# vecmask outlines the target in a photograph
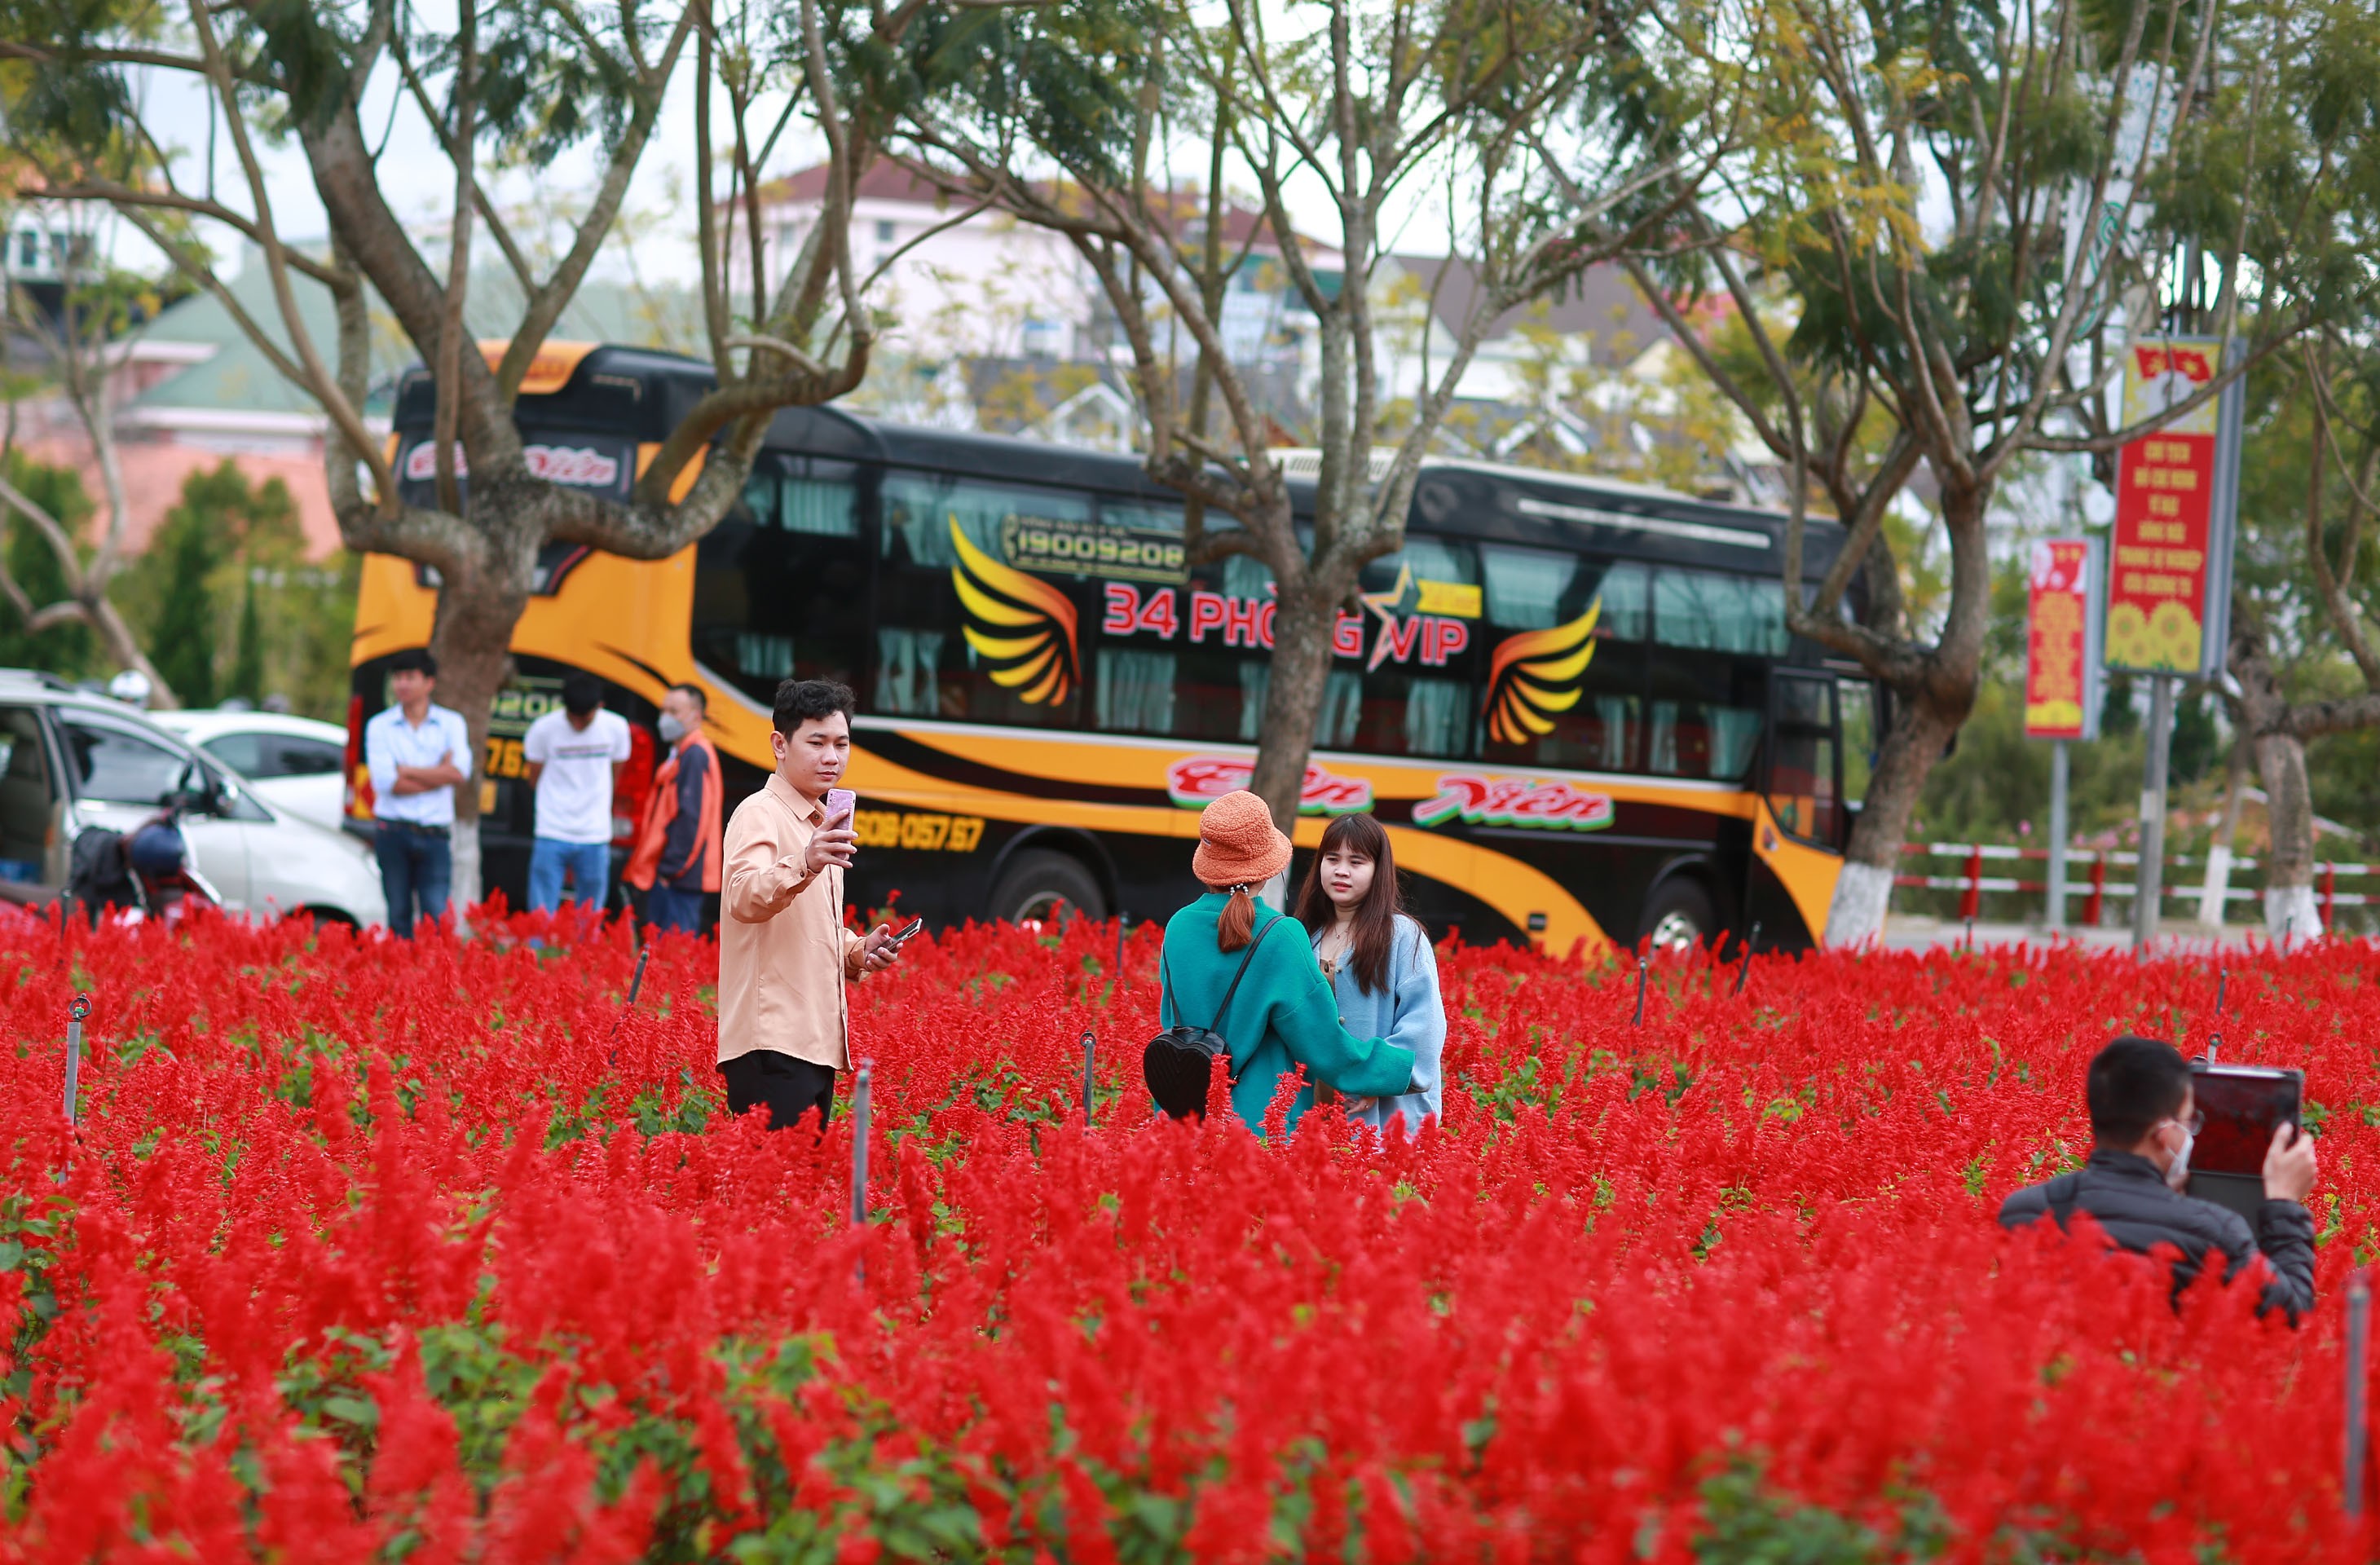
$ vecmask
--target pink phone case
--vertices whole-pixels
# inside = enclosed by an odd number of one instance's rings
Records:
[[[848,827],[848,819],[856,810],[856,795],[854,791],[841,788],[832,788],[826,793],[824,803],[825,822],[831,827],[841,818]]]

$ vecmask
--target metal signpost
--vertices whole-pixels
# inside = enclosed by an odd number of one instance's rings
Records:
[[[2105,665],[2150,677],[2152,700],[2140,823],[2139,865],[2134,909],[2134,946],[2144,947],[2156,934],[2162,898],[2161,868],[2175,685],[2183,679],[2212,679],[2222,670],[2228,627],[2245,381],[2233,381],[2220,395],[2124,447],[2119,455],[2111,560],[2106,572]],[[2133,342],[2125,353],[2123,421],[2134,424],[2179,405],[2214,380],[2223,360],[2220,339],[2160,335]]]
[[[2052,742],[2051,795],[2048,831],[2048,928],[2054,931],[2064,928],[2069,829],[2069,741],[2096,739],[2102,698],[2100,585],[2105,566],[2098,540],[2084,537],[2035,540],[2030,557],[2025,712],[2025,735]]]

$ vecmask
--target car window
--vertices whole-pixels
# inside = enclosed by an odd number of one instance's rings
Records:
[[[241,786],[237,780],[218,767],[210,765],[204,768],[208,780],[217,796],[229,795],[229,806],[220,813],[222,819],[256,823],[268,823],[274,819],[257,798]]]
[[[261,735],[251,734],[225,734],[205,740],[200,747],[238,772],[253,780],[278,774],[267,768],[268,751]]]
[[[52,825],[52,790],[38,713],[27,707],[0,708],[0,879],[21,882],[41,883],[50,863],[48,838]]]
[[[149,738],[110,726],[69,717],[63,723],[75,791],[81,799],[156,806],[174,789],[188,763],[184,756]]]
[[[338,775],[345,770],[345,746],[302,737],[283,735],[275,738],[268,747],[276,764],[271,775],[296,776]]]

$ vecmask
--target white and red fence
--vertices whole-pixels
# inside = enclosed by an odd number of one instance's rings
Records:
[[[2049,889],[2046,874],[2048,848],[1989,843],[1912,843],[1903,844],[1903,855],[1958,861],[1958,874],[1903,873],[1895,877],[1895,886],[1960,892],[1960,917],[1977,918],[1985,892],[2046,896]],[[2140,856],[2136,852],[2074,847],[2068,849],[2066,896],[2084,898],[2080,922],[2087,926],[2100,924],[2107,897],[2129,898],[2138,895],[2137,880],[2110,880],[2109,869],[2131,869],[2136,878]],[[2380,877],[2380,865],[2324,861],[2317,864],[2314,888],[2325,932],[2331,930],[2335,909],[2380,904],[2380,892],[2338,890],[2338,880]],[[2162,878],[2161,897],[2196,903],[2204,896],[2204,857],[2171,855],[2163,861],[2169,872]],[[2227,903],[2256,900],[2262,893],[2252,887],[2231,884],[2223,892]],[[2236,857],[2230,863],[2234,875],[2257,867],[2254,857]],[[2041,880],[2025,878],[2022,867],[2035,863],[2046,867]],[[1988,872],[2005,865],[2010,872]]]

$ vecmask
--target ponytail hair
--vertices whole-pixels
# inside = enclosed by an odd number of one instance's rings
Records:
[[[1243,883],[1230,887],[1230,898],[1219,918],[1217,933],[1219,952],[1227,953],[1240,950],[1251,943],[1254,929],[1255,905],[1249,885]]]

